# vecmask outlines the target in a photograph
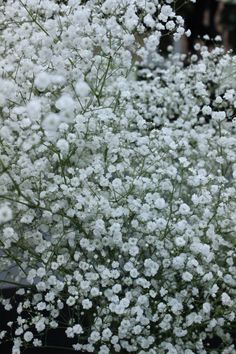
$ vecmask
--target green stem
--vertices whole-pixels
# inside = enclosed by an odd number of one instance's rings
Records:
[[[26,5],[20,0],[19,1],[24,8],[25,9],[32,20],[47,36],[50,36],[48,32],[46,30],[36,19],[36,18],[33,17],[31,13],[28,9]]]
[[[18,287],[27,288],[25,287],[29,288],[33,288],[35,286],[27,284],[23,284],[16,282],[12,281],[8,281],[0,279],[0,283],[8,284],[10,285],[14,285]]]
[[[98,93],[97,97],[99,105],[100,105],[100,97],[101,99],[103,89],[106,81],[110,66],[112,61],[112,57],[109,57],[107,66],[104,74],[102,80],[101,86]]]

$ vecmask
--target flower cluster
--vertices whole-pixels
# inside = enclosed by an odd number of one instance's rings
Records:
[[[205,47],[201,47],[197,44],[194,49],[198,52],[189,58],[182,54],[172,54],[172,49],[170,46],[170,54],[167,59],[160,56],[157,61],[139,71],[139,75],[141,80],[133,84],[132,93],[132,101],[135,108],[144,118],[149,129],[158,128],[167,120],[174,121],[180,118],[185,121],[185,123],[189,122],[189,126],[203,125],[213,119],[232,121],[236,115],[236,88],[234,76],[236,72],[236,57],[229,54],[224,54],[224,49],[219,47],[214,48],[210,51]]]
[[[17,285],[18,291],[17,321],[0,332],[1,341],[8,338],[8,333],[13,333],[13,354],[19,354],[23,346],[43,346],[43,332],[63,326],[75,351],[97,353],[182,354],[209,353],[207,341],[216,336],[220,339],[219,353],[235,353],[232,341],[232,327],[235,322],[236,268],[235,264],[236,198],[236,143],[234,114],[235,90],[230,80],[221,81],[225,68],[235,64],[235,59],[216,50],[210,53],[203,49],[203,59],[197,62],[192,56],[192,64],[186,69],[180,59],[169,60],[161,70],[149,71],[152,80],[138,82],[133,79],[136,61],[160,60],[156,51],[163,30],[174,30],[176,38],[184,32],[182,19],[174,14],[174,1],[111,0],[69,1],[61,5],[49,0],[15,0],[0,4],[0,21],[2,28],[0,50],[0,251],[3,256],[0,260],[0,268],[6,270],[9,278],[4,281]],[[65,307],[69,308],[70,318],[62,324],[60,315]],[[12,299],[0,298],[6,311],[12,309]],[[10,278],[8,270],[14,264],[18,270]],[[202,124],[202,117],[209,117],[207,126]]]

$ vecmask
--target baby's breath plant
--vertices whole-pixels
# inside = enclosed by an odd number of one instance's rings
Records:
[[[174,14],[174,1],[110,0],[70,1],[62,3],[46,0],[13,0],[0,3],[0,187],[0,268],[6,276],[0,282],[15,286],[18,300],[16,321],[0,331],[0,341],[9,340],[13,342],[12,354],[20,354],[26,346],[46,346],[44,333],[63,327],[75,351],[103,354],[127,352],[157,354],[236,353],[232,337],[235,324],[236,269],[235,265],[236,183],[235,90],[227,75],[236,59],[218,49],[209,52],[203,48],[201,59],[192,57],[190,66],[185,69],[182,58],[172,57],[160,65],[160,56],[157,51],[162,32],[167,29],[173,31],[177,40],[184,32],[182,19]],[[137,63],[158,63],[158,70],[148,70],[148,81],[135,82]],[[7,312],[12,308],[13,298],[1,297],[1,304]],[[208,348],[208,341],[216,337],[220,340],[219,348],[212,350]],[[69,309],[69,319],[61,316],[64,308]]]
[[[180,118],[192,127],[196,125],[202,125],[209,122],[215,114],[214,112],[222,111],[227,121],[231,121],[235,118],[236,112],[235,93],[236,83],[235,79],[236,75],[236,57],[231,55],[230,53],[224,54],[224,48],[216,47],[210,51],[205,47],[197,44],[195,47],[197,53],[188,57],[185,55],[177,53],[173,55],[172,48],[170,48],[170,54],[167,59],[160,56],[155,62],[139,71],[139,76],[143,80],[133,83],[132,100],[135,108],[144,118],[150,129],[162,126],[166,119],[174,121]],[[186,58],[190,62],[186,66]]]

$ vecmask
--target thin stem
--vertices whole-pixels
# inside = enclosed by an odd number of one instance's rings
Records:
[[[101,99],[103,89],[106,82],[107,77],[109,70],[112,60],[112,59],[113,58],[109,57],[107,66],[104,74],[102,80],[101,86],[98,93],[98,102],[100,106],[100,97]]]
[[[46,30],[36,19],[36,18],[33,17],[31,13],[28,9],[26,5],[20,0],[19,1],[24,8],[25,9],[32,20],[47,36],[50,36],[48,32]]]
[[[19,287],[25,288],[25,287],[29,288],[33,288],[35,286],[27,284],[23,284],[16,282],[12,281],[8,281],[0,279],[0,283],[8,284],[13,285]]]

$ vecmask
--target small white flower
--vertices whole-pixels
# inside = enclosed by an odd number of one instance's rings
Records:
[[[64,94],[56,101],[55,105],[57,109],[63,112],[68,113],[72,113],[75,107],[75,103],[73,99],[70,95],[66,94]]]
[[[191,210],[190,211],[190,207],[185,203],[182,203],[179,208],[179,213],[182,215],[189,215]]]
[[[175,21],[170,20],[172,21],[168,21],[165,26],[166,26],[166,29],[170,31],[173,31],[174,30],[176,26],[174,22]]]
[[[41,302],[37,304],[37,308],[40,312],[41,311],[45,310],[46,306],[46,303],[42,302]]]
[[[43,320],[39,320],[36,324],[35,327],[38,332],[40,332],[44,331],[45,327],[46,327],[44,321]]]
[[[44,91],[48,88],[51,82],[51,78],[49,74],[45,72],[40,72],[36,77],[34,82],[35,86],[38,90],[43,92]]]
[[[180,237],[176,237],[175,240],[175,242],[176,246],[181,247],[185,246],[186,245],[186,241],[185,241],[184,237],[178,236]]]
[[[3,223],[9,222],[12,218],[13,217],[12,210],[8,205],[1,205],[0,208],[0,224]]]
[[[42,341],[38,339],[34,339],[33,342],[34,347],[41,347],[42,345]]]
[[[110,329],[108,328],[107,328],[103,330],[102,335],[102,339],[107,341],[108,340],[109,340],[112,335],[112,333]]]
[[[187,282],[188,282],[192,281],[193,277],[193,275],[192,274],[188,272],[184,272],[182,275],[182,279]]]
[[[68,327],[65,332],[68,338],[74,338],[75,334],[72,327]]]
[[[87,310],[91,308],[92,308],[92,301],[91,301],[88,299],[84,299],[82,302],[82,307]]]
[[[212,108],[209,106],[204,106],[202,109],[202,113],[205,115],[211,115],[212,111]]]
[[[156,208],[161,210],[165,208],[166,207],[166,203],[164,199],[163,198],[159,198],[155,200],[154,204]]]
[[[70,296],[69,297],[66,301],[66,302],[68,306],[72,306],[76,303],[76,299],[74,297]]]
[[[45,276],[46,272],[45,268],[41,267],[37,269],[37,276],[41,278]]]
[[[57,147],[63,155],[67,154],[69,150],[69,144],[67,140],[63,139],[59,139],[56,144]]]
[[[78,96],[82,97],[86,97],[88,96],[90,92],[90,88],[88,84],[84,81],[83,80],[79,80],[76,84],[75,89]]]
[[[191,30],[189,28],[185,33],[186,36],[189,37],[191,36]],[[193,1],[194,0],[192,0],[192,1]],[[195,1],[196,1],[197,0],[195,0]]]
[[[222,292],[221,298],[222,304],[226,306],[230,306],[229,307],[233,305],[233,302],[228,294],[224,292],[223,294]]]
[[[93,332],[90,334],[90,340],[94,343],[95,343],[100,340],[101,336],[99,332],[95,331],[91,331]]]
[[[212,115],[213,120],[214,120],[218,122],[224,121],[226,117],[226,113],[224,111],[220,111],[218,112],[214,111],[213,110]]]
[[[26,331],[24,334],[24,339],[27,343],[28,342],[32,341],[33,337],[33,333],[29,331]]]
[[[46,116],[42,123],[42,125],[45,130],[55,132],[59,126],[61,122],[61,119],[59,115],[54,113],[50,113],[50,114]]]
[[[211,310],[211,306],[210,303],[207,302],[203,304],[203,312],[207,314],[208,312],[209,314]]]
[[[81,325],[77,324],[75,325],[74,325],[72,329],[73,329],[74,334],[80,335],[79,334],[83,333],[83,327],[82,329]]]

